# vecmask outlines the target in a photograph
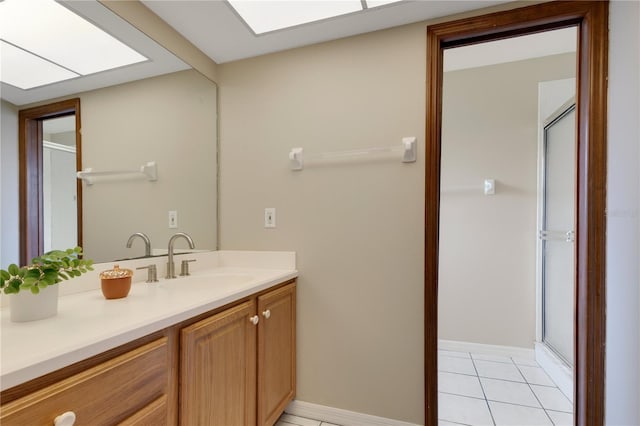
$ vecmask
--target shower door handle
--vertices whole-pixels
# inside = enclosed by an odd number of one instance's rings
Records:
[[[571,243],[575,242],[575,231],[571,230],[572,231],[558,231],[544,230],[540,230],[538,236],[540,240],[557,241],[562,241],[566,242]]]

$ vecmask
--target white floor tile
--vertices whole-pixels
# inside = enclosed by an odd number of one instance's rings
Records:
[[[438,426],[458,426],[463,424],[458,423],[450,422],[442,420],[438,420]]]
[[[482,354],[471,353],[471,357],[475,360],[482,360],[498,362],[511,364],[513,363],[511,359],[512,358],[510,358],[506,356],[490,355]]]
[[[331,423],[323,422],[322,421],[321,426],[339,426],[339,425]]]
[[[524,382],[524,379],[514,364],[508,364],[490,361],[485,361],[479,360],[474,362],[479,376],[484,377],[507,380],[522,382]]]
[[[540,401],[540,402],[545,409],[560,411],[571,413],[573,411],[573,407],[570,401],[566,397],[558,388],[542,386],[531,385],[532,390]]]
[[[276,422],[275,426],[296,426],[295,424],[286,422],[280,420]]]
[[[471,359],[458,358],[456,357],[440,356],[438,360],[438,370],[440,371],[472,375],[477,375],[475,370]]]
[[[477,376],[473,376],[446,372],[438,372],[438,391],[448,393],[485,399]]]
[[[522,366],[528,366],[539,367],[539,364],[533,359],[532,359],[513,357],[512,359],[517,365]]]
[[[317,420],[313,420],[284,413],[279,419],[279,422],[283,422],[293,424],[299,426],[320,426],[321,422]]]
[[[555,384],[544,371],[541,367],[523,366],[519,366],[520,371],[525,378],[528,383],[532,384],[548,386],[556,386]]]
[[[455,395],[440,393],[438,395],[438,406],[439,418],[446,421],[468,425],[493,425],[493,421],[485,400],[478,399]]]
[[[491,401],[495,401],[523,405],[536,408],[541,408],[540,404],[531,390],[528,384],[524,383],[519,383],[495,379],[481,378],[482,385],[487,399]]]
[[[544,410],[540,409],[496,402],[489,402],[491,410],[496,426],[548,426],[546,425],[552,426],[553,424],[547,416]]]
[[[555,426],[574,426],[573,415],[568,413],[553,411],[547,410],[547,413],[552,420]]]
[[[438,355],[454,357],[463,358],[470,358],[470,354],[467,352],[454,351],[444,350],[438,350]]]

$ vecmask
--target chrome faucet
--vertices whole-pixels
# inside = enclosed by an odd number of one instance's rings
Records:
[[[195,248],[194,242],[191,237],[185,233],[178,232],[180,233],[176,233],[170,238],[168,246],[167,272],[165,278],[168,279],[176,278],[175,271],[175,266],[173,258],[174,254],[174,243],[177,238],[182,237],[186,239],[189,245],[190,250]]]
[[[140,232],[136,232],[130,236],[126,244],[127,249],[132,247],[133,240],[137,237],[139,237],[144,241],[145,245],[145,257],[149,257],[151,254],[151,245],[149,237],[145,234]]]

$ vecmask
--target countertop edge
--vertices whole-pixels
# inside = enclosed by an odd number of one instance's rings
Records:
[[[205,303],[201,305],[188,307],[183,310],[158,319],[154,319],[135,324],[129,329],[117,331],[112,335],[101,340],[82,345],[67,352],[5,372],[0,375],[0,391],[4,391],[65,367],[87,359],[109,350],[172,326],[189,319],[266,290],[276,285],[298,277],[298,271],[293,269],[250,287]]]

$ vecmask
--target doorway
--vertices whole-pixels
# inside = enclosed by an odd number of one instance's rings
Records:
[[[21,264],[26,264],[33,258],[51,249],[65,249],[75,245],[82,246],[82,186],[79,180],[75,178],[75,172],[81,170],[80,100],[76,98],[19,111],[19,141],[20,259]],[[57,131],[60,122],[64,122],[64,129]],[[44,140],[58,138],[58,142]]]
[[[44,252],[73,247],[78,244],[77,231],[77,185],[75,125],[75,113],[61,117],[43,120],[43,188],[43,227],[44,233],[43,240]]]
[[[577,169],[575,246],[576,262],[575,314],[573,320],[575,331],[574,356],[575,360],[574,407],[574,422],[579,425],[602,425],[604,420],[604,291],[606,149],[606,85],[608,4],[604,2],[553,2],[519,9],[430,26],[427,34],[428,76],[426,151],[425,261],[425,422],[431,425],[437,424],[437,382],[438,266],[442,116],[443,50],[450,48],[576,25],[579,33],[576,112],[577,122]]]

